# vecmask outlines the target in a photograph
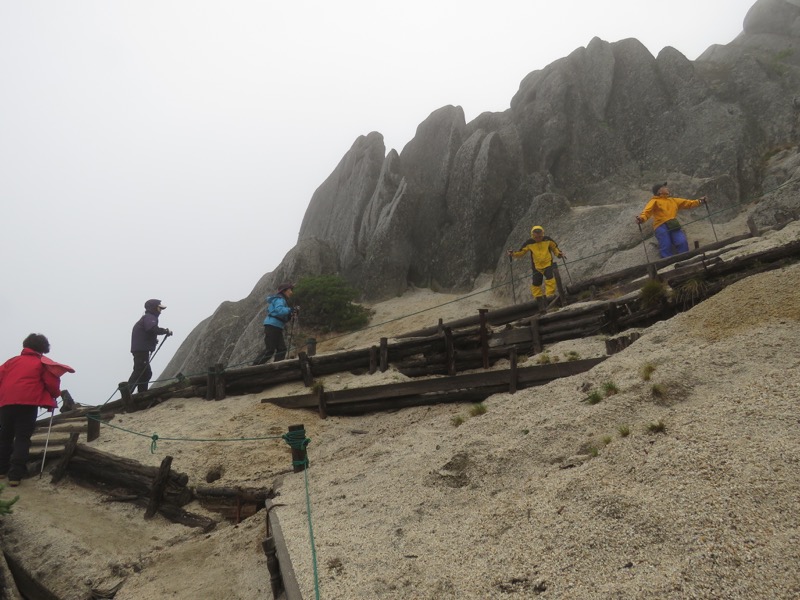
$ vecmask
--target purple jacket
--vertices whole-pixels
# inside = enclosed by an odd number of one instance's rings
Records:
[[[159,327],[158,322],[159,317],[158,306],[161,302],[157,301],[148,301],[145,306],[146,312],[133,326],[131,338],[131,352],[154,351],[157,345],[157,336],[168,332],[168,329]]]

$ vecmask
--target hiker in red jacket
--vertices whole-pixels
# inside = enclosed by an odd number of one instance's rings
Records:
[[[60,375],[66,372],[75,372],[71,368],[51,361],[43,356],[51,349],[46,337],[41,334],[30,334],[23,342],[23,349],[20,355],[10,359],[0,366],[0,479],[8,478],[9,485],[13,487],[18,485],[23,477],[27,476],[27,466],[31,437],[36,425],[37,413],[40,406],[53,412],[57,405],[55,399],[61,395],[60,384]]]

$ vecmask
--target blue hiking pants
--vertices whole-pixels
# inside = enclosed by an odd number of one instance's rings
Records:
[[[663,258],[669,257],[679,253],[688,252],[689,248],[686,236],[682,229],[678,229],[670,231],[665,223],[654,229],[655,236],[658,242],[660,256]]]

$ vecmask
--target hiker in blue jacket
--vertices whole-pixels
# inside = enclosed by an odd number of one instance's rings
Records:
[[[286,356],[287,348],[283,334],[285,325],[290,322],[299,309],[290,307],[287,302],[293,294],[294,283],[283,283],[278,286],[277,293],[266,297],[267,307],[267,316],[264,321],[264,329],[265,351],[256,360],[253,364],[263,364],[269,361],[273,356],[275,362],[283,360]]]

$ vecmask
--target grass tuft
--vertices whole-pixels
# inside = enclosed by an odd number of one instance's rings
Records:
[[[595,405],[602,401],[603,395],[597,390],[593,390],[589,392],[584,400],[588,404]]]
[[[640,372],[641,376],[644,381],[648,381],[651,379],[652,373],[656,370],[656,366],[652,363],[648,362],[642,366]]]
[[[472,405],[469,412],[470,416],[475,417],[485,414],[487,410],[486,406],[482,403],[478,403]]]
[[[654,434],[657,433],[664,433],[666,428],[664,422],[660,420],[656,423],[652,423],[648,424],[647,428],[649,432]]]
[[[624,438],[629,436],[630,434],[630,427],[624,424],[619,426],[617,430],[620,436]]]

